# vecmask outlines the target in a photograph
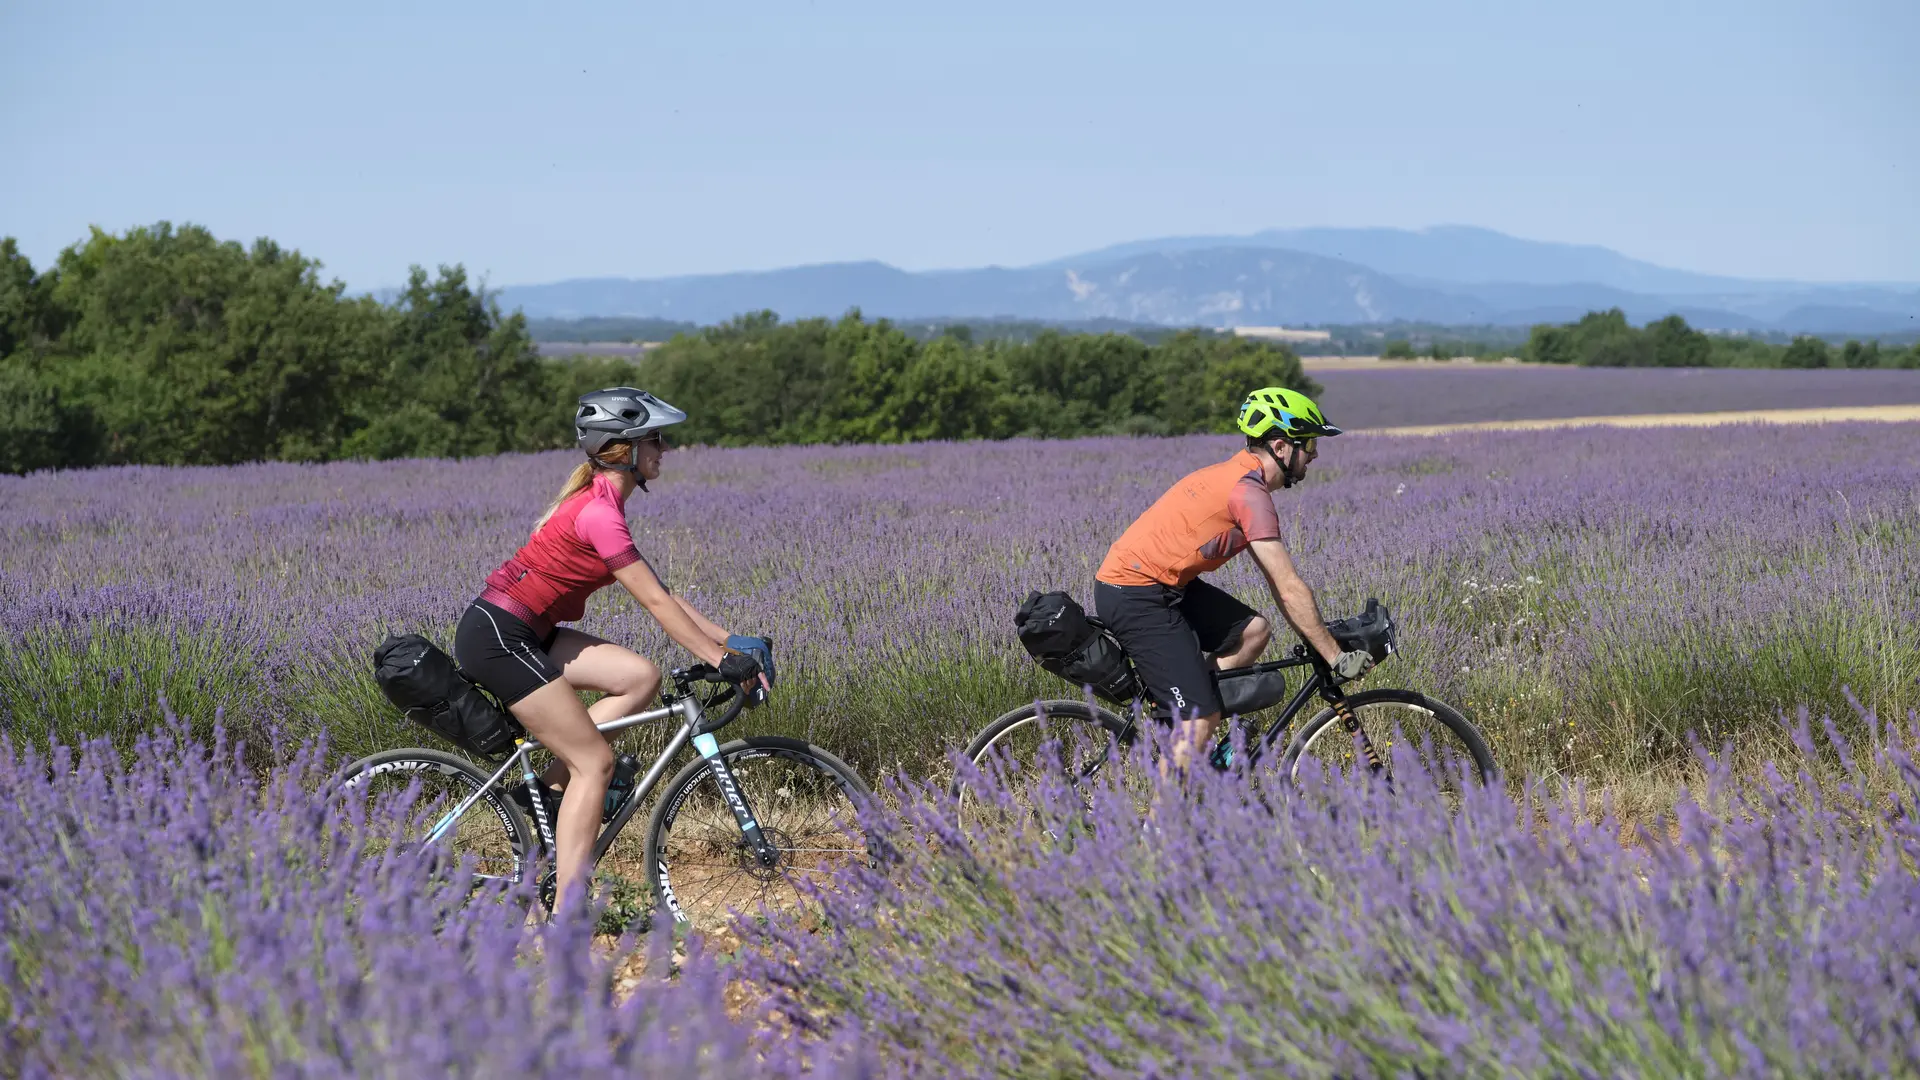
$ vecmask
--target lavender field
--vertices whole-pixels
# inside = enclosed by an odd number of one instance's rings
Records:
[[[1911,758],[1920,690],[1920,425],[1834,424],[1792,428],[1596,429],[1336,440],[1303,488],[1276,494],[1287,541],[1333,617],[1377,594],[1399,614],[1405,648],[1367,683],[1423,687],[1472,709],[1514,783],[1446,814],[1333,776],[1295,796],[1203,774],[1199,792],[1165,790],[1144,828],[1128,792],[1024,799],[1057,809],[1025,828],[962,846],[940,790],[971,730],[1020,700],[1067,690],[1025,660],[1010,620],[1024,590],[1067,585],[1084,595],[1108,539],[1176,475],[1232,451],[1228,438],[674,452],[665,479],[631,505],[638,542],[666,578],[728,623],[773,634],[783,661],[776,703],[736,728],[809,734],[888,786],[902,861],[827,898],[827,929],[778,917],[741,925],[745,949],[721,965],[697,945],[665,982],[664,940],[591,943],[588,923],[527,928],[514,906],[473,900],[390,843],[410,808],[369,819],[316,792],[339,756],[419,740],[373,688],[366,653],[389,628],[446,633],[485,573],[517,543],[572,460],[563,454],[451,461],[116,470],[0,478],[0,793],[13,869],[0,872],[0,1076],[557,1075],[821,1076],[1918,1075],[1920,771]],[[582,625],[665,660],[675,656],[632,602],[603,594]],[[1270,610],[1249,568],[1234,566],[1218,580]]]
[[[1308,373],[1325,388],[1318,399],[1335,421],[1351,430],[1389,427],[1591,416],[1907,404],[1920,404],[1920,370],[1776,369],[1639,369],[1542,365],[1452,364],[1432,367],[1391,367],[1378,369],[1314,368]]]
[[[433,863],[390,845],[421,825],[420,806],[342,801],[323,794],[324,746],[277,747],[270,772],[221,738],[198,742],[173,726],[121,753],[108,742],[34,750],[0,738],[0,800],[33,810],[0,819],[15,870],[0,877],[0,1077],[676,1076],[713,1078],[1275,1076],[1920,1076],[1919,768],[1904,748],[1920,740],[1913,723],[1882,730],[1870,715],[1852,718],[1868,735],[1850,743],[1825,724],[1792,728],[1794,764],[1738,780],[1725,763],[1702,758],[1703,785],[1678,803],[1672,823],[1628,838],[1621,821],[1568,789],[1483,790],[1451,815],[1435,813],[1410,758],[1396,761],[1397,791],[1315,772],[1288,795],[1205,772],[1187,790],[1161,784],[1144,828],[1130,788],[1097,784],[1090,802],[1044,782],[1026,826],[962,843],[940,791],[894,776],[896,862],[826,897],[828,924],[743,923],[744,948],[724,963],[696,939],[671,967],[665,936],[593,943],[588,919],[524,926],[525,890],[468,895]]]
[[[1914,903],[1920,824],[1911,816],[1920,772],[1904,747],[1920,742],[1920,725],[1882,731],[1871,714],[1853,717],[1874,734],[1853,744],[1803,715],[1791,730],[1796,758],[1810,764],[1836,753],[1843,765],[1762,770],[1756,783],[1736,778],[1728,761],[1701,757],[1703,780],[1661,829],[1623,844],[1623,822],[1571,792],[1481,790],[1453,816],[1431,810],[1432,789],[1396,754],[1400,791],[1319,773],[1286,797],[1260,798],[1239,778],[1204,772],[1185,786],[1157,785],[1154,816],[1143,829],[1130,788],[1110,769],[1086,806],[1062,780],[1041,780],[1036,817],[1008,815],[1015,828],[971,840],[972,859],[955,857],[949,806],[934,792],[904,787],[905,835],[937,839],[905,847],[905,864],[830,899],[831,934],[769,932],[755,972],[789,1025],[830,1037],[852,1025],[894,1076],[1302,1076],[1727,1077],[1920,1075],[1920,916]]]
[[[1920,425],[1832,425],[1621,432],[1607,429],[1338,440],[1303,487],[1276,494],[1287,542],[1332,619],[1378,595],[1401,619],[1404,650],[1368,683],[1414,686],[1456,701],[1475,713],[1505,767],[1526,775],[1636,777],[1683,758],[1689,733],[1762,751],[1780,745],[1779,711],[1801,704],[1844,712],[1843,689],[1894,715],[1916,704],[1920,650]],[[132,735],[158,715],[160,697],[188,716],[329,733],[337,750],[354,755],[415,738],[371,683],[368,651],[388,630],[419,629],[444,637],[485,574],[519,542],[572,460],[565,453],[468,460],[186,469],[136,468],[0,478],[0,711],[16,736]],[[1176,475],[1232,452],[1231,438],[677,451],[663,480],[629,506],[640,545],[665,578],[732,626],[772,634],[782,655],[782,688],[752,726],[814,738],[864,767],[936,771],[980,724],[1021,701],[1067,689],[1028,661],[1012,633],[1012,610],[1029,588],[1069,587],[1085,597],[1107,542]],[[597,597],[582,626],[669,662],[677,654],[633,603],[610,590]],[[1234,563],[1216,579],[1266,611],[1273,606],[1251,568]]]

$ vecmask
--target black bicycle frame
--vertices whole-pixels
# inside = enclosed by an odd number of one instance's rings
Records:
[[[1292,723],[1310,698],[1317,695],[1333,709],[1350,737],[1358,737],[1369,770],[1376,775],[1386,767],[1346,701],[1325,661],[1302,645],[1296,644],[1287,658],[1216,672],[1216,680],[1237,676],[1266,673],[1310,665],[1314,671],[1293,695],[1278,717],[1247,749],[1247,766],[1253,766],[1281,735],[1291,729]],[[1126,728],[1121,737],[1124,744],[1132,742],[1135,719],[1150,705],[1143,696],[1135,698],[1130,709]],[[1231,731],[1221,734],[1221,742],[1231,739]]]

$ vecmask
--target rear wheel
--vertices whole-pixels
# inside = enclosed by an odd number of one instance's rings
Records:
[[[873,794],[852,769],[830,753],[801,740],[763,735],[726,744],[718,750],[761,831],[777,850],[775,863],[764,866],[750,847],[706,758],[697,758],[671,780],[655,808],[648,833],[646,865],[656,904],[665,906],[678,927],[709,933],[726,927],[731,911],[751,912],[760,906],[805,911],[813,906],[800,883],[831,887],[839,877],[873,865],[879,844],[868,837],[859,816],[874,804]]]
[[[1348,696],[1345,701],[1379,762],[1381,775],[1392,784],[1394,758],[1419,765],[1449,807],[1457,807],[1465,787],[1492,783],[1501,775],[1481,734],[1461,712],[1450,705],[1414,691],[1377,688]],[[1283,764],[1288,780],[1295,782],[1316,767],[1346,773],[1371,768],[1358,734],[1350,731],[1331,706],[1318,713],[1299,729],[1287,750]]]
[[[411,848],[445,855],[451,868],[463,856],[471,859],[475,884],[496,880],[516,885],[528,871],[537,840],[531,825],[499,788],[486,788],[490,775],[459,756],[433,750],[413,748],[384,751],[356,761],[341,772],[337,787],[344,793],[367,801],[369,814],[404,813]],[[402,809],[402,796],[417,781],[420,786],[418,798]],[[452,813],[478,791],[480,796],[455,817]],[[369,854],[377,854],[384,846],[369,844]]]
[[[980,731],[963,753],[979,772],[979,777],[957,774],[951,788],[961,829],[975,839],[1007,834],[1008,829],[1035,816],[1041,809],[1033,804],[1033,781],[1045,771],[1056,771],[1073,785],[1083,784],[1130,750],[1137,734],[1133,726],[1110,710],[1081,701],[1057,700],[1028,703],[1001,716]],[[988,795],[975,787],[983,780],[997,792]]]

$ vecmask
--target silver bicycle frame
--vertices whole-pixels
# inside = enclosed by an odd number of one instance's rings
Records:
[[[627,806],[616,820],[622,825],[633,806],[644,800],[658,782],[675,755],[693,736],[704,715],[700,702],[691,694],[666,705],[597,724],[595,728],[603,734],[679,716],[682,722],[659,756],[628,798]],[[479,788],[446,814],[428,833],[427,843],[437,841],[517,764],[530,787],[535,778],[531,768],[529,752],[541,746],[530,734],[516,741],[516,750]],[[534,800],[536,825],[549,845],[553,842],[552,824],[546,820],[543,801]]]

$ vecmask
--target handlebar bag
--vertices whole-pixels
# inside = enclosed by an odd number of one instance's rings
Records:
[[[1394,650],[1395,629],[1389,609],[1371,597],[1365,610],[1362,614],[1326,624],[1328,630],[1342,650],[1364,650],[1377,661],[1384,661]]]

